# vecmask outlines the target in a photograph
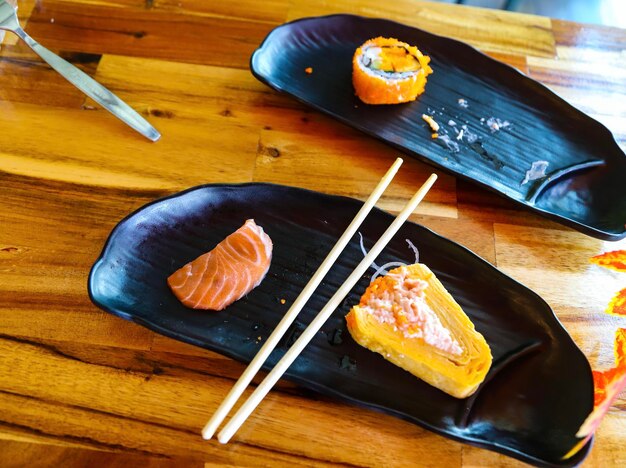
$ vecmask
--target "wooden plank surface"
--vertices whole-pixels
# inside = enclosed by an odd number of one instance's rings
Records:
[[[249,56],[272,27],[299,17],[345,12],[387,18],[467,42],[540,81],[610,128],[624,149],[626,143],[626,31],[490,10],[408,0],[381,3],[373,0],[234,2],[207,2],[200,0],[44,0],[20,2],[20,21],[36,39],[110,88],[157,126],[164,136],[157,144],[147,143],[58,76],[10,34],[1,42],[0,61],[0,466],[393,466],[497,467],[523,465],[507,457],[446,439],[407,422],[337,402],[282,381],[228,446],[201,440],[199,430],[243,370],[242,365],[217,354],[175,341],[100,311],[89,300],[86,290],[87,275],[110,231],[121,218],[151,200],[201,183],[267,181],[363,199],[398,152],[263,86],[248,71]],[[596,369],[611,366],[614,329],[626,326],[626,320],[602,313],[611,297],[626,285],[626,276],[588,263],[589,256],[626,247],[626,241],[611,243],[593,239],[527,211],[505,199],[441,172],[439,181],[412,219],[466,246],[543,297]],[[603,422],[585,467],[626,466],[623,436],[626,431],[625,398],[622,394]],[[410,159],[379,206],[395,213],[431,167]]]

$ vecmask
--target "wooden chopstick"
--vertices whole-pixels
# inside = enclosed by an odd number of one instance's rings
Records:
[[[343,284],[337,291],[272,370],[239,409],[218,435],[219,442],[226,444],[267,394],[319,330],[362,276],[371,264],[385,247],[428,192],[437,178],[436,174],[432,174],[407,204],[384,233]]]
[[[207,440],[211,439],[215,432],[269,356],[328,272],[346,246],[392,180],[403,162],[402,158],[397,158],[363,205],[347,228],[283,318],[279,323],[215,412],[202,431],[203,438]]]

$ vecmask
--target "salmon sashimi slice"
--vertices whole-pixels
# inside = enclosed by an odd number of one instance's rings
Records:
[[[214,249],[185,265],[168,277],[167,282],[176,297],[186,306],[195,309],[221,310],[244,296],[261,283],[270,267],[273,245],[271,239],[253,219],[248,219],[243,226],[220,242]]]

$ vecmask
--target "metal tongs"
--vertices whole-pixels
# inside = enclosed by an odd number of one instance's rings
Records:
[[[21,27],[16,13],[16,9],[5,0],[0,0],[0,29],[12,32],[22,39],[36,53],[55,70],[84,93],[128,125],[152,141],[157,141],[160,137],[160,133],[147,121],[129,106],[107,89],[79,69],[42,46],[27,34]]]

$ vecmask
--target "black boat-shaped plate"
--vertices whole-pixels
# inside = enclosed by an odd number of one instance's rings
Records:
[[[348,15],[334,15],[325,17],[307,18],[282,25],[272,31],[251,57],[251,70],[259,80],[351,126],[383,141],[410,155],[495,191],[548,217],[594,237],[613,241],[626,237],[626,157],[607,128],[570,105],[547,88],[507,65],[490,58],[469,45],[391,21]],[[352,57],[357,47],[368,39],[379,36],[394,37],[417,46],[432,59],[433,74],[429,76],[425,93],[412,103],[377,106],[363,104],[354,94],[351,78]],[[429,113],[441,125],[440,138],[431,139],[431,130],[421,117]],[[541,169],[532,173],[536,179],[523,183],[532,165],[543,161],[548,164],[543,177]],[[310,75],[304,71],[307,67],[314,69]]]
[[[148,204],[117,224],[89,275],[89,294],[94,303],[105,310],[163,334],[248,363],[268,335],[293,302],[363,203],[357,200],[270,184],[204,185]],[[355,343],[345,329],[344,316],[369,284],[369,275],[364,276],[333,316],[287,372],[286,378],[313,390],[411,421],[438,433],[542,466],[572,466],[581,462],[589,451],[589,444],[571,460],[559,460],[577,441],[574,435],[593,407],[593,383],[589,364],[544,300],[465,248],[418,225],[407,222],[377,260],[414,263],[414,256],[405,239],[409,239],[420,250],[420,261],[428,265],[456,299],[491,346],[494,362],[485,382],[473,396],[462,401],[446,395]],[[205,252],[243,224],[250,217],[265,229],[274,242],[273,260],[267,276],[256,289],[221,312],[196,311],[183,306],[169,290],[165,279],[181,266]],[[272,354],[268,364],[273,367],[300,329],[309,323],[363,257],[356,235],[302,312],[281,346]],[[366,249],[374,243],[394,218],[388,213],[375,209],[361,227]]]

